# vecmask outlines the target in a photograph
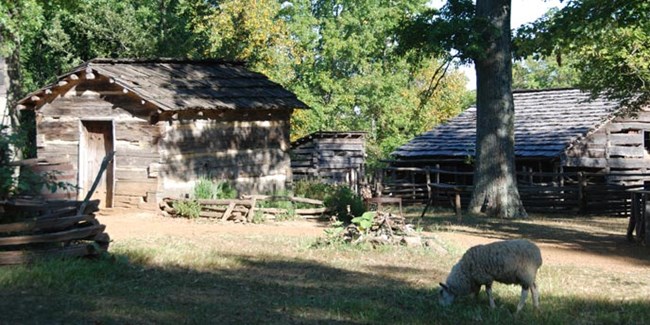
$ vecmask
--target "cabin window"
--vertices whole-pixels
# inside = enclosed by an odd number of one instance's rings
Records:
[[[643,131],[644,143],[644,147],[646,151],[646,152],[650,153],[650,131]]]

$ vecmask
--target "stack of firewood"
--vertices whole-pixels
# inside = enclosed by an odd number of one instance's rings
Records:
[[[404,217],[390,213],[377,211],[374,215],[371,226],[367,228],[363,228],[363,226],[357,223],[350,223],[341,234],[343,241],[355,244],[365,242],[375,245],[396,244],[400,243],[404,237],[412,236],[416,236],[415,232],[410,224],[406,224]]]
[[[441,253],[446,253],[446,250],[433,238],[423,238],[413,227],[413,225],[406,223],[404,216],[378,211],[374,213],[370,227],[364,228],[360,222],[354,222],[349,225],[340,233],[335,235],[335,238],[327,238],[326,243],[337,241],[341,241],[353,244],[368,243],[374,246],[387,245],[403,245],[411,247],[416,247],[425,246],[430,247]]]

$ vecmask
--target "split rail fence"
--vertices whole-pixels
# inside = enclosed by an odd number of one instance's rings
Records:
[[[616,173],[564,172],[560,173],[548,172],[529,172],[519,171],[517,175],[520,196],[527,210],[533,212],[576,212],[584,214],[600,214],[625,217],[630,215],[631,207],[631,198],[630,191],[644,189],[643,179],[650,179],[650,173]],[[461,206],[467,206],[471,197],[473,172],[461,171],[452,171],[435,168],[403,167],[390,167],[384,169],[377,177],[375,186],[385,196],[401,197],[405,204],[422,204],[431,203],[435,206],[455,206],[454,192],[459,195]]]
[[[196,200],[200,207],[199,217],[211,219],[220,219],[224,221],[231,221],[244,223],[253,221],[255,213],[260,213],[264,219],[276,219],[277,216],[294,214],[294,215],[305,219],[316,218],[320,218],[329,211],[324,205],[323,201],[307,198],[288,196],[252,195],[245,195],[240,199],[202,199]],[[166,198],[161,201],[160,208],[163,215],[167,217],[173,217],[180,216],[179,212],[174,208],[174,202],[190,200],[181,200]],[[310,208],[296,208],[290,211],[285,208],[278,208],[264,207],[259,204],[265,201],[268,202],[290,202],[294,204],[308,205],[313,206]]]
[[[94,212],[98,210],[99,201],[82,202],[74,201],[45,201],[16,199],[7,201],[0,201],[0,265],[28,263],[46,257],[72,257],[95,256],[107,250],[110,240],[105,228],[95,217]]]

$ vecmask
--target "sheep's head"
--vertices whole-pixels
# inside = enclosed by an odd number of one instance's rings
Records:
[[[455,298],[455,297],[454,293],[450,290],[448,286],[442,283],[440,283],[441,288],[440,289],[439,294],[438,301],[441,306],[448,306],[452,304]]]

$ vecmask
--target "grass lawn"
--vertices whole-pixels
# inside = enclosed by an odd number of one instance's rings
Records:
[[[443,280],[466,247],[454,239],[456,235],[474,238],[491,238],[528,237],[541,244],[543,254],[562,243],[562,238],[571,238],[576,250],[584,251],[602,235],[599,258],[613,258],[619,254],[615,251],[602,255],[612,243],[608,233],[615,233],[625,227],[625,219],[591,218],[575,218],[567,219],[536,216],[529,220],[515,221],[489,220],[467,217],[460,226],[446,213],[438,213],[423,220],[421,226],[442,242],[450,253],[441,255],[427,248],[385,247],[381,248],[336,246],[314,248],[317,236],[284,235],[282,226],[272,225],[277,231],[254,233],[202,232],[200,223],[189,222],[187,226],[198,230],[190,236],[151,233],[117,240],[111,244],[109,255],[96,260],[43,261],[32,265],[0,268],[0,324],[338,324],[645,324],[650,323],[650,275],[646,247],[634,247],[631,252],[624,252],[627,262],[616,262],[623,267],[602,267],[598,264],[545,262],[538,276],[541,298],[541,311],[534,312],[530,299],[521,314],[512,314],[519,299],[520,287],[495,284],[494,291],[498,307],[491,311],[484,290],[477,300],[464,297],[447,309],[439,307],[436,300],[437,283]]]

